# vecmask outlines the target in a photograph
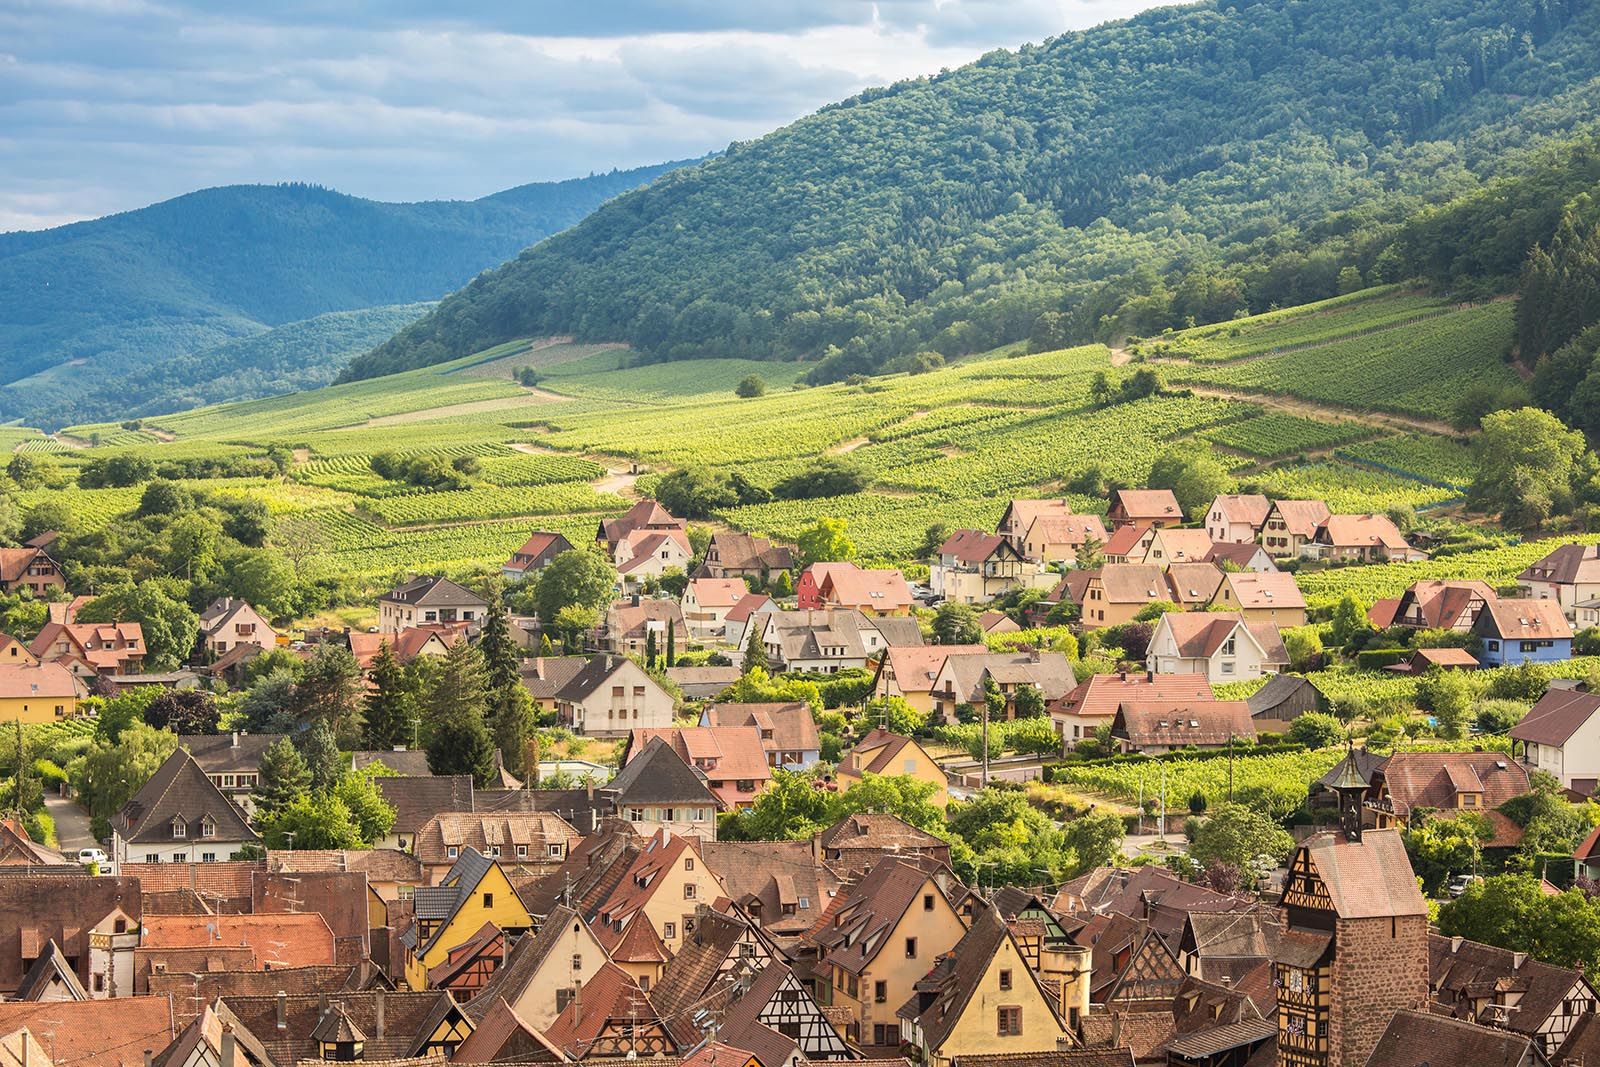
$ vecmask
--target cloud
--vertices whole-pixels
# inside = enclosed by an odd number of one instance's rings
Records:
[[[620,0],[600,4],[538,1],[524,4],[357,0],[340,5],[294,0],[246,15],[221,0],[3,0],[0,17],[0,228],[34,228],[126,209],[216,183],[304,180],[383,200],[480,196],[512,185],[693,156],[756,136],[865,87],[956,66],[986,52],[1132,13],[1150,0]]]

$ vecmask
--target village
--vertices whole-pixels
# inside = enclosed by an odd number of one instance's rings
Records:
[[[48,602],[37,634],[0,637],[0,715],[16,732],[10,816],[0,826],[0,1044],[16,1067],[285,1067],[307,1060],[482,1064],[631,1061],[785,1067],[808,1061],[880,1059],[930,1066],[1581,1064],[1600,1056],[1596,996],[1574,947],[1549,960],[1491,933],[1481,914],[1523,881],[1539,900],[1585,899],[1600,866],[1600,692],[1564,670],[1600,618],[1600,558],[1593,545],[1565,544],[1501,589],[1479,579],[1420,579],[1399,598],[1313,613],[1295,578],[1303,567],[1388,567],[1428,559],[1429,545],[1383,514],[1335,515],[1321,502],[1223,494],[1189,524],[1170,490],[1114,490],[1103,517],[1054,500],[1010,500],[993,530],[931,530],[926,576],[832,560],[750,534],[718,529],[697,547],[686,523],[649,498],[599,525],[592,545],[536,530],[481,589],[438,574],[416,576],[377,598],[375,627],[280,631],[244,598],[220,596],[202,615],[194,654],[176,670],[146,673],[147,638],[138,621],[78,621],[95,599],[69,587],[47,534],[0,554],[1,591]],[[1425,715],[1387,739],[1373,710],[1317,684],[1339,657],[1371,676],[1412,680]],[[1280,755],[1321,760],[1274,776],[1286,810],[1234,788],[1235,766]],[[513,610],[558,581],[599,584],[594,617]],[[1168,795],[1167,774],[1227,767],[1225,794]],[[1072,775],[1139,773],[1135,805]]]

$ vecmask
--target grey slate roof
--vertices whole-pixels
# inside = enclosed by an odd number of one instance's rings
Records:
[[[719,801],[709,788],[704,774],[691,766],[661,737],[653,737],[639,754],[628,761],[606,787],[606,792],[613,794],[618,808],[633,804],[656,804],[669,803],[716,807]]]
[[[439,576],[423,576],[403,584],[385,594],[381,599],[416,605],[431,603],[456,604],[467,604],[487,608],[487,604],[482,598],[447,578]]]
[[[376,786],[386,801],[397,810],[392,833],[414,834],[438,813],[456,811],[469,812],[475,809],[472,776],[395,776],[374,778]]]
[[[209,773],[230,773],[242,767],[253,771],[258,768],[266,750],[287,735],[281,734],[226,733],[211,735],[179,735],[178,742],[181,747],[187,749],[202,769]]]
[[[113,825],[125,840],[136,844],[174,841],[172,826],[175,819],[181,818],[188,828],[187,837],[176,840],[230,842],[257,842],[261,839],[248,825],[242,812],[217,789],[188,751],[178,747],[146,783],[112,819]],[[201,838],[200,826],[207,817],[216,825],[211,837]]]

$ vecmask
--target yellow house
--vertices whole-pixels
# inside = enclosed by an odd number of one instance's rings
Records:
[[[731,896],[723,882],[704,861],[700,836],[678,833],[664,828],[651,837],[626,874],[595,915],[594,934],[616,964],[647,988],[657,980],[668,959],[679,950],[686,936],[693,933],[697,906]]]
[[[842,788],[847,788],[862,780],[865,775],[907,776],[933,784],[936,788],[929,802],[942,807],[948,804],[948,779],[944,771],[920,745],[911,738],[876,727],[842,757],[836,772]]]
[[[519,938],[504,964],[474,1001],[486,1008],[498,999],[503,999],[519,1018],[541,1032],[547,1030],[578,990],[608,962],[608,955],[586,922],[570,907],[558,906],[545,917],[536,933]]]
[[[0,721],[20,721],[25,724],[50,723],[71,717],[77,713],[78,686],[70,671],[60,663],[38,663],[27,650],[8,638],[0,638],[0,695]]]
[[[961,941],[967,929],[933,875],[948,869],[932,861],[892,860],[876,864],[850,892],[848,900],[834,912],[824,928],[809,936],[817,949],[817,1003],[846,1009],[850,1017],[849,1030],[858,1045],[897,1047],[901,1036],[897,1009],[913,996],[917,984],[937,960]]]
[[[407,984],[418,991],[428,987],[427,971],[448,958],[449,952],[475,936],[490,922],[511,938],[534,927],[533,920],[499,865],[469,846],[439,886],[419,886],[414,893],[415,923],[406,936],[407,955],[404,970]]]
[[[1240,612],[1247,623],[1271,623],[1281,628],[1305,625],[1307,618],[1307,603],[1292,573],[1275,571],[1263,572],[1246,572],[1227,573],[1213,600],[1213,607]]]
[[[899,1008],[901,1040],[913,1047],[914,1057],[927,1067],[948,1067],[954,1057],[963,1055],[1045,1053],[1056,1052],[1058,1040],[1068,1039],[1068,1031],[1063,1027],[1044,989],[998,911],[991,905],[983,906],[958,944],[916,983],[912,996]]]

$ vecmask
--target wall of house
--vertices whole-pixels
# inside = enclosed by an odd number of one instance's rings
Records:
[[[64,696],[55,697],[0,698],[0,720],[7,722],[20,721],[24,724],[34,724],[52,722],[73,716],[77,709],[76,696]]]
[[[1329,1067],[1363,1067],[1395,1012],[1404,1009],[1425,1010],[1429,995],[1428,930],[1426,916],[1337,919],[1332,974],[1332,1006],[1329,1018],[1330,1050]]]
[[[662,828],[673,833],[691,835],[707,840],[716,840],[716,810],[709,802],[703,805],[687,804],[665,805],[629,805],[625,802],[619,802],[618,815],[634,824],[640,834],[649,835]]]
[[[885,768],[884,773],[894,776],[907,775],[921,781],[932,783],[937,787],[930,799],[930,803],[942,806],[948,805],[948,779],[942,768],[917,745],[913,742],[902,749],[892,766]],[[853,751],[846,754],[836,771],[843,787],[862,778],[861,766],[871,762],[876,752],[858,753]]]
[[[954,1056],[987,1054],[1054,1053],[1057,1047],[1056,1042],[1067,1035],[1010,938],[1005,938],[956,1024],[940,1047],[926,1050],[931,1067],[944,1067]],[[1020,1007],[1021,1026],[1019,1034],[1000,1035],[998,1027],[998,1010],[1002,1007]],[[1010,989],[1001,989],[1001,971],[1010,971]]]
[[[1561,780],[1563,786],[1570,787],[1575,778],[1600,778],[1600,715],[1595,715],[1580,725],[1563,746],[1527,744],[1523,762],[1534,768],[1547,771]]]
[[[932,880],[928,878],[910,906],[886,936],[882,947],[864,971],[857,998],[844,998],[843,1003],[851,1008],[860,1024],[861,1044],[874,1044],[874,1025],[887,1026],[891,1044],[899,1040],[898,1008],[913,996],[915,983],[931,969],[938,956],[953,949],[965,932],[964,924]],[[916,957],[908,957],[905,948],[906,938],[916,938]],[[881,1002],[876,1000],[875,989],[879,980],[886,984],[886,995]],[[932,909],[925,908],[924,902],[931,895]]]
[[[720,897],[728,896],[727,888],[692,849],[685,849],[674,861],[671,867],[656,877],[655,890],[646,902],[643,911],[670,952],[676,954],[683,944],[685,920],[692,924],[697,904],[710,904]],[[685,895],[688,886],[693,886],[693,895]]]
[[[1571,658],[1571,638],[1550,639],[1548,643],[1544,641],[1528,642],[1536,646],[1532,649],[1524,648],[1524,642],[1514,640],[1508,641],[1493,637],[1484,637],[1480,662],[1484,667],[1520,664],[1524,662],[1561,662]]]
[[[581,919],[574,917],[563,929],[557,942],[527,985],[511,1006],[518,1016],[540,1031],[546,1030],[559,1014],[558,996],[562,990],[575,989],[594,976],[608,960],[605,951]]]
[[[444,931],[418,959],[422,972],[430,969],[446,959],[450,951],[470,939],[489,921],[508,933],[528,929],[533,925],[531,917],[505,875],[498,865],[492,865],[474,891],[472,896],[461,905],[445,926]],[[424,973],[423,984],[414,988],[425,988],[426,980]]]
[[[570,706],[570,715],[574,728],[579,732],[594,736],[621,736],[636,728],[663,728],[671,726],[673,711],[671,697],[663,690],[633,661],[620,661],[618,669],[587,698]],[[614,692],[620,686],[622,693]]]

